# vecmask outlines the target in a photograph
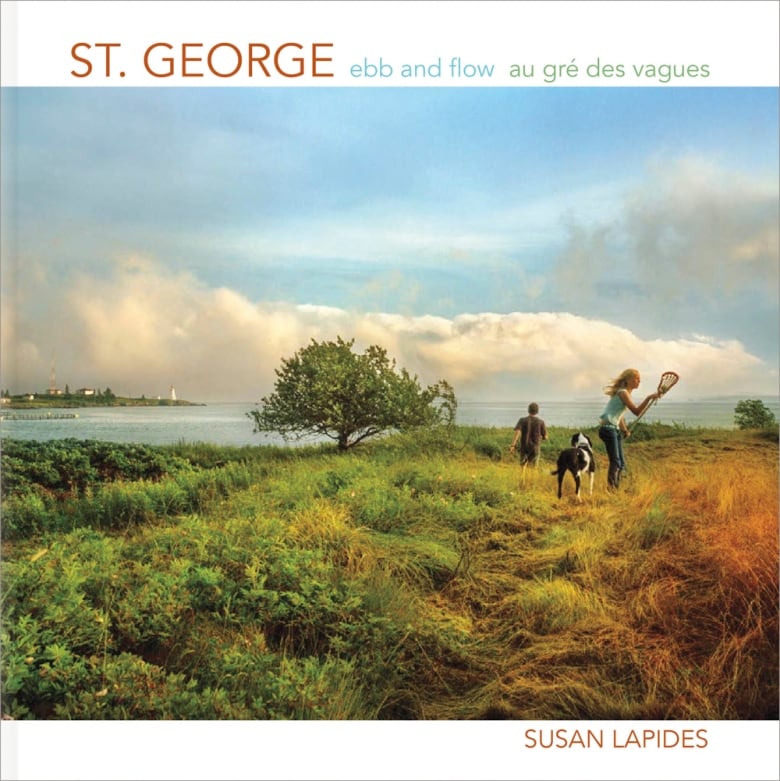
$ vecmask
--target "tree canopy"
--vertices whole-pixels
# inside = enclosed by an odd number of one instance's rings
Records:
[[[389,358],[385,349],[375,345],[369,346],[362,355],[353,351],[354,339],[345,342],[340,336],[334,341],[314,341],[283,361],[276,373],[275,390],[270,396],[262,398],[256,409],[246,413],[254,422],[254,432],[271,431],[280,433],[284,438],[323,435],[336,441],[340,449],[345,450],[367,438],[390,430],[403,431],[418,427],[454,424],[457,403],[453,388],[444,379],[425,388],[405,369],[397,369],[395,360]]]
[[[770,428],[776,424],[776,419],[774,413],[760,400],[756,399],[740,400],[736,406],[734,420],[739,429],[753,429]]]

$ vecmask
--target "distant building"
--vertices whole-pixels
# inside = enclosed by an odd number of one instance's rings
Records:
[[[76,391],[76,395],[85,396],[92,396],[96,395],[96,390],[93,388],[81,388]]]
[[[170,398],[172,401],[176,401],[176,394],[175,389],[173,385],[171,385],[170,388]]]

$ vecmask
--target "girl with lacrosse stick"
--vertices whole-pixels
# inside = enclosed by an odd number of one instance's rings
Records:
[[[600,418],[599,438],[604,442],[609,457],[608,486],[616,490],[619,486],[620,474],[625,468],[625,461],[623,451],[623,438],[630,436],[630,431],[623,418],[627,409],[639,418],[651,404],[661,396],[660,390],[650,394],[637,406],[632,399],[631,392],[639,387],[641,378],[638,370],[630,368],[625,370],[604,388],[604,392],[610,397]]]

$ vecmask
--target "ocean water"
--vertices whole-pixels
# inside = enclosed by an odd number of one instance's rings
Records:
[[[642,418],[646,422],[659,422],[695,428],[734,428],[734,409],[741,397],[730,397],[680,401],[665,398],[653,405]],[[601,397],[591,400],[538,402],[540,407],[539,415],[551,426],[574,428],[596,426],[607,397]],[[458,404],[458,423],[463,425],[506,426],[513,428],[519,418],[527,415],[527,403],[470,402]],[[780,400],[776,397],[761,399],[774,414],[780,419]],[[634,417],[629,412],[625,420],[630,424]]]
[[[64,438],[91,439],[127,443],[160,444],[175,444],[181,442],[203,442],[221,445],[236,445],[284,444],[278,435],[253,434],[253,423],[245,414],[255,406],[251,403],[216,403],[202,406],[99,407],[91,408],[38,410],[43,414],[77,414],[77,418],[59,419],[13,420],[14,410],[3,411],[5,418],[0,423],[0,438],[6,438],[47,440]]]
[[[278,445],[286,443],[276,434],[253,434],[251,421],[246,413],[255,407],[252,402],[241,403],[214,403],[203,406],[181,407],[120,407],[40,410],[39,414],[51,413],[77,414],[73,419],[11,419],[22,411],[4,410],[0,422],[0,439],[48,440],[65,438],[90,439],[128,443],[167,444],[202,442],[223,445]],[[643,419],[649,422],[656,421],[696,428],[733,428],[734,408],[739,398],[682,401],[662,400],[651,408]],[[457,424],[512,429],[519,418],[527,414],[527,402],[459,402]],[[600,399],[572,402],[540,401],[540,415],[549,425],[575,429],[596,425],[604,402]],[[780,419],[780,406],[776,398],[762,400]],[[310,443],[318,440],[310,438],[288,444]]]

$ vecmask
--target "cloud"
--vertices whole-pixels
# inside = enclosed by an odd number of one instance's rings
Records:
[[[191,274],[166,271],[147,258],[130,258],[106,277],[76,276],[60,294],[60,307],[51,311],[49,320],[18,319],[3,307],[3,384],[16,392],[43,389],[48,383],[50,355],[55,352],[59,387],[107,386],[120,395],[166,395],[169,385],[175,385],[180,398],[209,401],[226,400],[255,401],[272,390],[278,364],[313,339],[355,338],[358,350],[377,343],[425,384],[444,378],[453,383],[460,398],[483,399],[541,397],[548,399],[599,396],[603,385],[623,368],[634,365],[644,373],[646,387],[664,370],[673,369],[682,374],[686,396],[747,392],[775,393],[777,376],[737,340],[724,341],[702,334],[673,339],[653,339],[600,318],[590,318],[565,312],[464,313],[451,318],[349,310],[345,308],[250,300],[238,291],[224,287],[210,288]]]
[[[568,224],[568,240],[555,269],[563,290],[598,301],[606,294],[618,292],[631,297],[633,306],[640,306],[644,314],[659,313],[663,316],[684,304],[708,308],[715,292],[721,307],[730,297],[749,291],[762,299],[776,296],[780,258],[778,253],[777,182],[756,179],[699,159],[687,158],[652,165],[641,184],[626,194],[618,210],[605,219],[585,224],[572,218]]]

